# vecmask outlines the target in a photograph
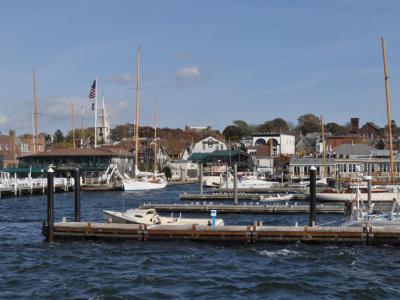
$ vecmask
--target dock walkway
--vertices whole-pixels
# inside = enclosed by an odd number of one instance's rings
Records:
[[[212,210],[216,210],[220,213],[235,213],[240,214],[244,213],[265,214],[300,214],[309,213],[309,205],[294,205],[272,204],[248,204],[234,205],[197,203],[198,204],[167,204],[145,203],[139,207],[145,209],[153,208],[160,212],[209,212]],[[345,207],[342,205],[327,205],[321,204],[316,206],[317,213],[341,214],[345,213]]]
[[[313,227],[305,226],[258,226],[254,225],[242,226],[224,226],[218,227],[187,225],[155,225],[149,226],[134,224],[95,223],[87,222],[61,222],[54,224],[53,232],[55,240],[73,239],[110,239],[114,240],[125,239],[139,241],[164,240],[222,241],[226,241],[242,243],[277,242],[291,242],[320,243],[349,243],[372,244],[400,244],[400,226],[386,227],[331,227],[317,226]],[[46,234],[46,227],[43,227],[43,233]]]

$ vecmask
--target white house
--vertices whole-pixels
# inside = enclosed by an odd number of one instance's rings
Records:
[[[196,143],[193,148],[192,153],[210,153],[215,151],[216,150],[228,150],[228,148],[225,142],[221,140],[215,138],[211,136],[208,137]]]
[[[274,134],[270,133],[268,134],[256,134],[252,136],[252,146],[256,146],[260,144],[265,145],[269,147],[269,156],[290,155],[295,155],[295,136],[286,134],[278,134],[280,133]]]
[[[196,163],[190,162],[186,160],[175,160],[167,162],[165,166],[170,168],[172,177],[171,178],[172,181],[197,181],[198,179],[198,164]]]

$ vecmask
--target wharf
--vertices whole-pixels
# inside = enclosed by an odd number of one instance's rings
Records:
[[[198,203],[199,204],[156,204],[149,203],[140,205],[140,208],[146,209],[153,208],[160,212],[209,212],[212,210],[217,210],[219,214],[222,213],[231,213],[242,214],[246,213],[261,214],[302,214],[309,213],[309,205],[293,205],[271,204],[261,205],[263,204],[249,205],[230,205]],[[345,207],[342,205],[325,205],[321,204],[316,206],[317,213],[340,214],[345,214]]]
[[[303,193],[307,191],[305,190],[308,190],[303,187],[295,187],[291,186],[293,187],[283,187],[261,188],[237,188],[238,193],[265,193],[269,194],[274,193],[281,193],[294,192]],[[210,193],[233,193],[234,189],[232,188],[209,188],[205,190],[212,192]]]
[[[217,200],[221,201],[228,200],[234,201],[234,194],[230,192],[221,192],[219,193],[212,193],[194,194],[190,194],[184,193],[180,195],[180,200],[189,201],[198,201]],[[237,196],[238,200],[246,200],[259,201],[264,198],[268,198],[272,194],[265,194],[250,193],[238,192]],[[302,194],[297,194],[293,194],[292,200],[308,200],[308,195]]]
[[[159,240],[184,240],[218,242],[235,242],[244,244],[251,243],[271,242],[282,243],[294,242],[315,243],[335,243],[339,244],[343,243],[362,244],[400,244],[400,226],[386,227],[334,227],[316,226],[312,227],[306,226],[256,226],[256,224],[245,226],[223,226],[217,227],[189,225],[154,225],[150,226],[134,224],[97,223],[85,222],[62,222],[54,224],[53,231],[55,241],[76,239],[80,240],[93,239],[118,240],[146,241]],[[47,233],[47,227],[43,227],[43,234]]]
[[[47,192],[47,184],[45,185],[24,185],[21,184],[12,186],[4,187],[0,187],[0,198],[6,197],[9,196],[14,196],[16,197],[24,195],[42,194],[46,194]],[[68,192],[72,190],[73,186],[69,181],[65,183],[56,184],[54,187],[54,191],[57,192]]]
[[[304,214],[309,213],[310,205],[293,205],[271,204],[260,204],[250,205],[244,204],[237,205],[215,204],[212,203],[208,204],[204,203],[190,204],[159,204],[145,203],[139,207],[145,209],[153,208],[158,211],[165,212],[209,212],[212,210],[216,210],[220,213],[233,214],[275,214]],[[317,206],[317,213],[337,214],[341,214],[345,213],[345,207],[342,205],[325,205],[321,204]]]

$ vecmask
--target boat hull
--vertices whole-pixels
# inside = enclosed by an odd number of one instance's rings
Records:
[[[355,200],[356,195],[353,193],[317,193],[316,196],[317,200],[324,201],[342,202]],[[392,202],[394,197],[395,198],[398,196],[394,193],[388,192],[384,192],[380,193],[371,193],[371,200],[375,202]],[[360,200],[363,201],[367,201],[368,199],[368,194],[366,193],[361,193],[360,196]]]
[[[132,191],[149,190],[162,189],[166,187],[167,186],[167,182],[162,181],[161,183],[157,183],[148,181],[143,181],[132,179],[125,179],[122,181],[123,185],[123,189],[126,191]]]

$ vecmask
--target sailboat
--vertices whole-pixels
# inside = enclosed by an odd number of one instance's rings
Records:
[[[123,187],[125,191],[131,191],[146,190],[161,189],[167,187],[167,181],[163,173],[157,173],[157,150],[158,152],[157,143],[157,114],[155,114],[154,141],[154,156],[153,173],[149,172],[140,172],[138,168],[139,137],[139,127],[138,123],[139,119],[139,90],[140,68],[140,46],[137,50],[136,87],[136,111],[135,144],[135,161],[134,178],[130,178],[129,176],[124,177],[122,180]]]
[[[359,178],[357,175],[357,186],[355,203],[352,203],[352,214],[349,220],[342,225],[345,227],[360,227],[369,228],[370,226],[381,227],[390,227],[394,226],[399,229],[400,225],[400,215],[398,211],[400,204],[399,195],[393,192],[391,196],[392,205],[390,211],[387,213],[372,213],[373,203],[369,202],[366,208],[361,198],[360,188],[358,180]],[[393,150],[392,143],[391,118],[390,113],[390,104],[389,87],[386,54],[386,50],[384,38],[382,35],[381,40],[383,56],[384,69],[385,87],[386,101],[387,115],[390,150],[390,168],[391,182],[394,186],[396,180],[394,173]],[[370,181],[373,177],[368,176]],[[373,200],[372,193],[371,198]]]

